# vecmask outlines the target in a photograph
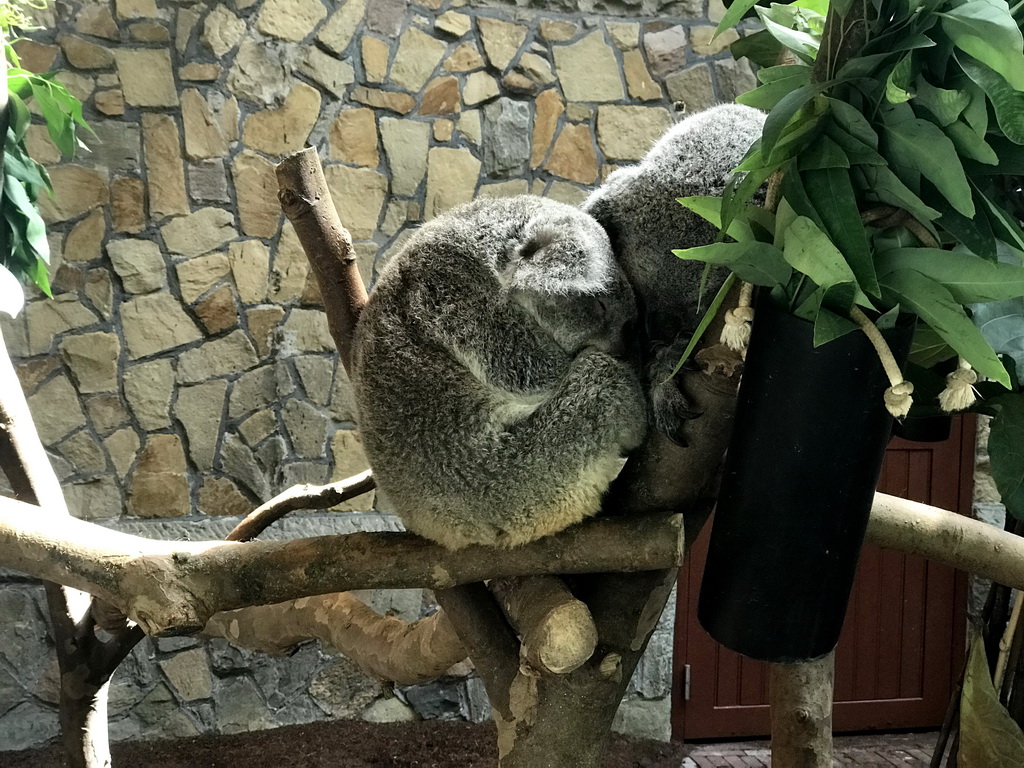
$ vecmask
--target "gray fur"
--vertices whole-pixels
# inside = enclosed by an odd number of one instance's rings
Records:
[[[703,263],[679,260],[671,250],[710,244],[718,234],[716,228],[678,203],[676,198],[698,195],[720,195],[751,144],[760,137],[766,115],[759,110],[727,103],[693,115],[670,128],[637,166],[617,170],[582,206],[597,219],[608,232],[616,258],[625,271],[639,299],[647,340],[645,355],[653,412],[658,429],[671,436],[679,434],[684,419],[692,416],[685,399],[669,377],[711,298],[726,278],[727,270],[712,270],[703,300],[698,296]]]
[[[424,225],[386,266],[360,318],[355,335],[354,382],[363,441],[380,489],[410,530],[454,549],[472,543],[512,546],[558,531],[598,511],[601,496],[622,465],[622,457],[642,441],[646,427],[645,399],[633,367],[614,357],[637,310],[627,280],[614,261],[606,234],[591,217],[569,206],[533,196],[472,202]]]

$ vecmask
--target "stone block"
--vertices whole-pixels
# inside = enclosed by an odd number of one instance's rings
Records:
[[[182,217],[176,218],[161,227],[161,231],[166,247],[172,254],[187,257],[197,256],[211,251],[222,246],[236,237],[237,233],[234,227],[234,218],[229,211],[219,208],[207,207]]]
[[[227,79],[228,88],[236,95],[259,104],[269,105],[278,103],[289,92],[292,82],[292,74],[296,60],[296,53],[290,45],[274,41],[259,41],[251,37],[246,37],[240,45]]]
[[[239,313],[231,286],[224,285],[214,291],[195,305],[195,312],[208,335],[215,335],[226,329],[237,326],[239,321]]]
[[[508,178],[520,175],[525,172],[527,160],[530,156],[530,108],[528,103],[507,98],[501,98],[483,107],[484,119],[483,126],[484,136],[482,170],[489,178]]]
[[[239,329],[225,337],[208,341],[200,346],[182,353],[178,362],[177,377],[178,383],[193,383],[216,377],[225,376],[247,370],[258,364],[259,360],[251,341],[245,333]]]
[[[659,107],[605,105],[598,108],[597,135],[598,143],[607,160],[638,161],[642,159],[654,144],[672,126],[672,118],[667,110]]]
[[[106,457],[97,439],[85,430],[79,430],[53,448],[71,464],[76,474],[81,475],[93,475],[107,470],[107,464]]]
[[[98,322],[98,317],[91,311],[80,303],[74,294],[62,294],[53,298],[30,302],[24,309],[27,327],[28,352],[32,355],[43,354],[50,350],[56,337],[67,331],[85,328]]]
[[[430,149],[428,156],[427,185],[424,215],[428,220],[461,203],[470,201],[473,197],[480,175],[481,164],[469,150],[436,147]]]
[[[444,69],[450,72],[468,72],[481,69],[485,66],[485,62],[476,45],[471,42],[466,42],[457,47],[444,63]]]
[[[296,398],[287,400],[282,409],[282,420],[288,433],[295,455],[305,458],[318,458],[323,456],[328,433],[328,421],[325,415],[312,405]]]
[[[68,34],[58,34],[57,41],[63,50],[66,59],[70,65],[78,69],[104,69],[114,66],[114,56],[110,51],[102,46],[90,42],[76,35]]]
[[[131,238],[107,241],[106,251],[114,270],[121,279],[125,291],[134,294],[150,293],[167,287],[167,279],[164,259],[157,244],[149,240]]]
[[[605,41],[601,32],[594,31],[575,43],[553,47],[555,67],[567,101],[594,102],[620,101],[625,97],[619,65],[612,50]]]
[[[182,299],[188,303],[192,303],[221,280],[226,277],[230,270],[229,260],[225,252],[215,253],[186,260],[176,265],[176,270]]]
[[[244,150],[236,155],[231,167],[232,178],[236,194],[241,231],[246,235],[257,237],[269,238],[276,235],[282,215],[280,204],[277,198],[278,185],[273,163],[254,152]]]
[[[538,96],[535,103],[535,114],[530,161],[531,168],[536,168],[542,163],[546,157],[557,128],[559,120],[565,109],[564,104],[556,89],[548,89]]]
[[[129,359],[134,360],[199,340],[202,336],[195,324],[187,315],[178,301],[168,293],[154,293],[137,297],[123,304],[121,310],[123,335],[127,347]]]
[[[94,210],[86,217],[74,225],[67,237],[63,250],[63,257],[65,261],[86,262],[99,258],[101,254],[101,244],[106,232],[105,218],[101,210]]]
[[[302,149],[319,115],[321,100],[321,94],[310,86],[303,83],[295,83],[281,108],[265,110],[254,114],[246,119],[243,132],[244,142],[247,146],[272,156],[282,156]]]
[[[211,381],[202,384],[179,387],[174,407],[174,416],[183,426],[186,434],[189,455],[196,467],[201,471],[212,471],[218,441],[221,431],[221,425],[227,387],[227,383],[223,381]]]
[[[140,448],[140,439],[134,430],[130,428],[125,428],[112,433],[104,441],[104,446],[119,478],[123,480],[126,476],[133,464]]]
[[[118,361],[120,354],[120,341],[117,335],[113,333],[96,332],[65,337],[60,346],[61,357],[70,370],[80,393],[116,392],[118,388]]]
[[[269,286],[269,270],[270,254],[267,246],[257,240],[245,240],[229,244],[228,260],[238,294],[243,303],[252,304],[264,301],[267,297]]]
[[[382,118],[380,125],[380,132],[387,157],[391,174],[391,187],[393,195],[410,196],[415,194],[426,172],[430,128],[427,123],[387,118]],[[339,210],[346,210],[343,206]]]
[[[86,420],[74,388],[66,376],[58,375],[40,387],[37,392],[28,398],[28,404],[40,439],[45,446],[53,445],[74,430],[85,425]]]
[[[361,56],[365,80],[371,83],[378,83],[386,79],[390,56],[390,47],[387,42],[371,36],[365,35],[360,38]]]
[[[327,11],[319,0],[267,0],[256,17],[256,27],[261,33],[296,43],[306,38],[326,15]]]
[[[85,520],[113,519],[123,515],[124,505],[119,487],[113,476],[105,475],[99,477],[65,486],[65,495],[69,511],[74,517]]]
[[[379,221],[387,194],[388,180],[386,176],[374,170],[334,165],[326,167],[324,171],[327,184],[337,209],[344,212],[345,225],[354,240],[367,240],[371,238]],[[429,126],[423,124],[424,130],[429,131]]]
[[[198,504],[199,511],[209,515],[242,516],[246,515],[253,510],[253,505],[230,479],[221,477],[207,477],[200,488]]]
[[[347,0],[341,7],[334,11],[330,17],[323,25],[317,35],[317,40],[336,54],[343,54],[351,42],[357,27],[362,20],[366,9],[366,0]]]
[[[654,81],[644,61],[643,56],[638,49],[632,49],[623,53],[623,68],[630,97],[641,100],[660,100],[663,96],[662,87]]]
[[[146,113],[142,118],[145,158],[149,191],[150,215],[155,218],[189,213],[190,209],[186,192],[178,129],[173,119],[167,115]]]
[[[133,177],[117,177],[111,182],[110,199],[111,218],[114,231],[135,234],[142,232],[147,226],[145,210],[145,187],[141,179]]]
[[[149,431],[163,429],[170,426],[169,407],[174,385],[174,372],[170,360],[163,359],[142,363],[127,367],[124,374],[124,390],[125,396],[136,419],[143,429]]]
[[[674,73],[665,78],[665,86],[671,100],[681,104],[686,115],[694,114],[710,107],[717,103],[711,81],[710,69],[708,64],[699,64],[683,71]]]
[[[54,190],[53,198],[46,194],[41,195],[38,201],[39,211],[46,223],[51,224],[76,218],[89,211],[107,203],[109,199],[109,188],[106,174],[96,169],[78,165],[69,164],[54,167],[48,170]]]
[[[380,163],[378,147],[377,125],[373,110],[366,108],[351,108],[342,110],[332,124],[329,136],[330,155],[331,159],[375,169]]]
[[[412,92],[417,92],[421,90],[440,62],[446,50],[445,43],[414,27],[409,27],[401,36],[398,49],[391,67],[390,80]]]
[[[185,140],[185,153],[192,160],[212,158],[221,158],[228,153],[228,143],[219,121],[215,117],[206,100],[197,89],[186,89],[181,96],[181,103]]]
[[[350,95],[350,100],[373,108],[386,109],[404,115],[413,109],[416,104],[415,98],[406,93],[402,93],[369,88],[362,86],[355,86]]]
[[[219,59],[225,57],[244,37],[246,29],[246,23],[222,3],[215,5],[205,19],[201,41]]]
[[[593,184],[598,178],[598,165],[593,136],[590,127],[585,124],[568,124],[563,126],[544,168],[557,176],[582,184]]]
[[[420,115],[445,115],[458,113],[461,109],[459,86],[457,78],[450,76],[436,78],[429,83],[424,93],[419,110]]]
[[[336,349],[329,331],[326,315],[323,311],[318,310],[293,308],[281,328],[281,355],[286,357],[309,352],[331,352]]]
[[[126,103],[136,107],[173,107],[179,104],[178,93],[175,85],[169,52],[164,49],[116,49],[115,54],[118,73],[121,81]]]
[[[204,202],[230,202],[226,172],[223,159],[218,158],[200,161],[189,165],[188,175],[190,194],[193,200]]]
[[[258,354],[262,359],[270,354],[274,347],[274,341],[276,337],[276,330],[281,320],[284,316],[284,310],[277,306],[251,308],[246,311],[246,322]]]
[[[364,471],[370,467],[362,446],[361,438],[357,430],[339,430],[334,433],[331,443],[331,454],[333,461],[332,481],[342,480]],[[334,509],[341,511],[366,511],[372,506],[372,494],[367,493],[339,504]]]
[[[355,71],[349,62],[340,60],[318,48],[311,47],[306,50],[306,55],[298,70],[325,88],[339,98],[344,97],[347,86],[355,81]]]
[[[497,97],[501,91],[495,78],[485,72],[476,71],[467,76],[463,90],[463,102],[469,106],[474,106]]]
[[[682,69],[685,65],[688,46],[686,31],[680,26],[673,26],[666,29],[655,32],[646,31],[644,37],[644,45],[650,67],[655,75],[663,78]]]
[[[494,18],[479,16],[477,20],[477,25],[485,52],[489,61],[499,72],[507,69],[525,40],[528,30],[526,26],[520,25]]]
[[[129,480],[128,497],[129,513],[140,517],[159,518],[187,515],[191,510],[188,477],[184,449],[178,436],[170,434],[152,434],[147,436],[145,445],[138,459],[138,463]]]
[[[159,662],[160,667],[173,689],[183,701],[193,701],[211,698],[213,689],[212,674],[206,652],[198,648],[181,652]]]

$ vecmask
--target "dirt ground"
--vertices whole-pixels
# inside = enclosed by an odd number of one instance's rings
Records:
[[[336,721],[226,736],[211,736],[169,741],[121,743],[112,746],[114,768],[373,768],[495,768],[497,759],[494,727],[490,724],[476,725],[459,722],[430,721],[411,723],[374,724],[355,721]],[[680,768],[685,752],[683,745],[633,739],[615,735],[604,768]],[[57,768],[63,764],[58,747],[18,752],[0,752],[0,764],[6,768]]]

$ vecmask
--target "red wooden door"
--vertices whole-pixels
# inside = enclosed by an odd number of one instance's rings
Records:
[[[839,732],[940,726],[964,655],[966,620],[966,576],[950,568],[872,546],[863,547],[851,600],[837,652],[834,727]],[[767,667],[725,649],[706,634],[695,617],[699,584],[707,549],[709,524],[692,548],[689,565],[680,574],[677,610],[673,698],[673,736],[679,740],[745,738],[769,735]],[[881,491],[969,514],[972,493],[975,431],[973,420],[955,419],[950,439],[942,443],[913,443],[897,439],[890,445],[878,487]]]

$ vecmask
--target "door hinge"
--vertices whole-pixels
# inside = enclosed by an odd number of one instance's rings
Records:
[[[691,665],[687,664],[684,667],[683,696],[683,701],[689,701],[691,696]]]

